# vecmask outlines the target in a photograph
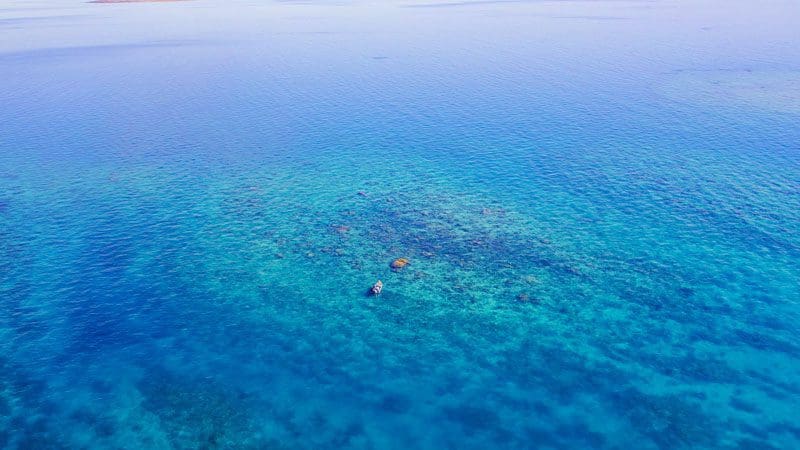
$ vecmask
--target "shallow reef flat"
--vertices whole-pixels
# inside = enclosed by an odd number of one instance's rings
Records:
[[[459,184],[425,168],[406,167],[393,182],[320,179],[314,163],[206,180],[200,196],[191,180],[171,180],[162,173],[118,172],[111,183],[99,173],[103,196],[84,198],[99,211],[79,219],[88,223],[84,236],[76,240],[73,269],[86,272],[61,274],[62,298],[36,307],[41,313],[53,309],[68,313],[68,320],[48,319],[47,332],[12,321],[3,330],[35,346],[53,346],[49,336],[64,335],[62,352],[51,361],[60,377],[32,382],[42,369],[5,362],[7,418],[37,442],[104,443],[111,446],[133,441],[145,446],[358,446],[457,445],[465,434],[477,446],[525,446],[532,438],[549,446],[623,446],[633,432],[646,449],[741,442],[741,434],[760,444],[794,441],[797,431],[789,420],[797,395],[791,301],[750,290],[736,292],[724,283],[741,282],[682,265],[670,257],[669,244],[661,257],[630,258],[624,250],[560,240],[564,228],[574,226],[567,215],[557,228],[517,205],[460,189]],[[379,277],[387,286],[380,297],[367,297],[367,288]],[[768,437],[750,425],[756,415],[770,431]],[[20,309],[31,294],[15,283]],[[389,262],[402,255],[409,265],[394,271]],[[730,254],[746,262],[751,256],[738,250]],[[83,305],[84,294],[103,301]],[[791,279],[772,279],[792,290]],[[415,182],[402,184],[407,174],[416,172]],[[96,221],[111,211],[115,222]],[[161,197],[169,185],[170,202]],[[71,387],[55,395],[57,385]],[[137,203],[124,201],[135,192]]]

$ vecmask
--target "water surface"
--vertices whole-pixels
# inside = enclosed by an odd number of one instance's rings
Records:
[[[793,1],[452,1],[296,2],[203,0],[171,3],[93,4],[69,0],[13,1],[0,6],[0,396],[0,448],[400,448],[800,449],[800,285],[800,5]],[[386,285],[380,298],[364,295],[378,278]],[[410,258],[410,266],[395,272],[388,265],[397,257]]]

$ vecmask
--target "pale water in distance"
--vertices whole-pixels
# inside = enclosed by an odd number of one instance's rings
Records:
[[[0,449],[208,448],[363,449],[800,449],[800,3],[794,0],[510,1],[449,0],[323,1],[220,0],[111,4],[63,0],[4,0],[0,5]],[[366,295],[377,279],[385,284],[380,297]],[[408,258],[405,268],[389,268],[395,258]]]

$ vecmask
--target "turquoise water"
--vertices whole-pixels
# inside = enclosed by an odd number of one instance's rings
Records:
[[[800,33],[797,1],[602,1],[326,2],[218,1],[97,5],[68,0],[13,0],[0,9],[0,448],[287,448],[800,449]],[[365,295],[378,278],[386,285],[378,298]],[[388,264],[405,256],[411,265],[394,272]]]

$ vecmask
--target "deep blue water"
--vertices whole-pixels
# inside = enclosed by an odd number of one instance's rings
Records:
[[[800,449],[800,68],[800,4],[794,0],[512,1],[199,1],[116,5],[64,0],[11,0],[0,5],[0,448],[296,448],[777,449]],[[367,297],[366,291],[379,278],[386,284],[381,297]],[[401,256],[411,264],[395,272],[388,265]]]

